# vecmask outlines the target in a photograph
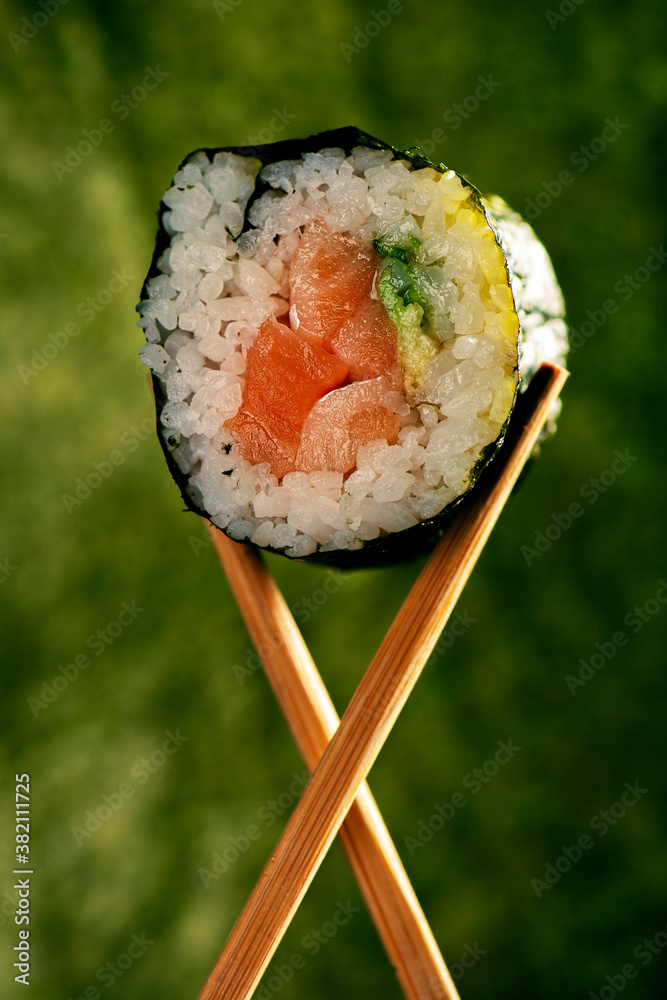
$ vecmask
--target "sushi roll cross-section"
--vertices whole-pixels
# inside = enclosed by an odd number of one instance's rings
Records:
[[[485,200],[464,178],[414,152],[403,153],[354,128],[253,149],[241,147],[196,151],[187,157],[162,200],[157,246],[138,308],[147,341],[140,358],[152,369],[160,439],[171,470],[187,504],[233,538],[287,555],[347,565],[369,565],[418,554],[438,537],[458,502],[467,495],[500,446],[517,396],[542,361],[562,363],[568,346],[562,298],[546,252],[528,225],[498,199]]]

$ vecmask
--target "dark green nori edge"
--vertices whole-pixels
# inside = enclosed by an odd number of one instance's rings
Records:
[[[514,428],[523,426],[522,416],[533,392],[528,392],[519,398],[516,392],[512,411],[498,438],[486,447],[472,471],[466,492],[446,506],[439,514],[410,528],[365,542],[361,548],[353,550],[318,551],[298,561],[318,563],[346,569],[375,567],[417,558],[430,550],[452,520],[468,504],[471,493],[477,495],[476,485],[490,473],[489,463],[501,450],[506,439],[513,436]],[[211,160],[216,153],[225,152],[257,158],[263,166],[280,161],[300,159],[303,153],[316,153],[327,148],[342,148],[348,156],[355,147],[390,150],[396,157],[406,160],[416,169],[431,167],[443,172],[450,169],[441,163],[433,163],[415,147],[403,152],[355,127],[349,126],[319,133],[303,139],[287,139],[263,146],[202,147],[189,153],[181,162],[179,169],[197,152],[205,152]],[[188,494],[188,478],[178,467],[163,436],[160,417],[167,400],[162,384],[153,372],[152,381],[155,400],[157,435],[170,472],[188,509],[205,518],[210,517]],[[141,291],[141,300],[145,300],[147,281],[161,273],[156,264],[172,240],[162,225],[162,215],[169,207],[161,201],[158,211],[158,233],[150,267]],[[273,188],[259,178],[246,208],[243,232],[252,228],[247,221],[249,206],[264,192]],[[461,175],[457,175],[464,185],[471,189],[476,204],[484,212],[480,192]],[[267,547],[266,552],[284,555],[283,551]]]

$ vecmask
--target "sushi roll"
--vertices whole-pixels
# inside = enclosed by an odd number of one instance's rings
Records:
[[[368,566],[417,555],[433,543],[501,446],[517,396],[543,361],[562,364],[568,350],[563,301],[548,256],[530,227],[499,198],[484,199],[466,179],[411,149],[404,153],[357,129],[346,128],[257,148],[200,149],[186,157],[162,200],[157,244],[138,308],[147,342],[139,357],[152,370],[158,432],[167,461],[188,508],[210,519],[231,538],[292,557],[349,566]]]

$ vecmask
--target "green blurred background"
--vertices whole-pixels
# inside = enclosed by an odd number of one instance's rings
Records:
[[[196,147],[250,143],[354,123],[400,148],[416,144],[520,209],[542,204],[533,224],[552,255],[578,337],[558,435],[504,512],[458,606],[473,622],[426,670],[371,774],[370,782],[463,998],[611,996],[622,967],[632,962],[638,974],[623,985],[628,999],[659,997],[665,974],[667,855],[665,848],[665,608],[654,599],[665,576],[664,335],[659,326],[667,269],[641,270],[665,237],[664,201],[667,14],[663,5],[589,0],[555,5],[394,2],[388,25],[385,2],[147,2],[2,3],[0,280],[3,301],[1,602],[3,623],[1,929],[2,997],[28,995],[14,981],[14,773],[31,774],[31,993],[40,1000],[85,996],[194,998],[272,848],[294,798],[288,787],[303,767],[261,671],[240,679],[252,650],[226,582],[196,518],[183,509],[150,426],[152,405],[133,310],[152,250],[158,202],[182,156]],[[275,994],[287,998],[401,995],[340,848],[334,844],[277,953],[278,966],[300,952],[305,966]],[[273,557],[269,563],[298,618],[339,710],[343,710],[421,564],[345,575],[323,608],[307,613],[303,599],[318,599],[327,571]],[[509,739],[522,749],[475,795],[465,777]],[[549,889],[530,885],[586,832],[594,846]],[[467,805],[419,848],[411,840],[457,790],[466,793]],[[593,817],[620,800],[626,781],[647,790],[602,837]],[[315,955],[311,937],[348,899],[359,911]],[[252,823],[261,835],[217,878],[209,878],[216,852],[229,851]],[[87,639],[117,621],[123,602],[142,608],[109,646]],[[573,694],[566,680],[597,652],[603,667]],[[118,464],[87,496],[74,490],[114,453]],[[584,512],[565,530],[553,519],[577,501]],[[91,665],[70,681],[61,670],[86,653]],[[66,152],[87,137],[101,138],[78,162]],[[187,738],[173,755],[161,754],[166,731]],[[535,556],[526,551],[550,525],[551,544]],[[89,811],[107,817],[90,836],[81,835]],[[607,117],[620,123],[612,142],[600,141]],[[621,475],[611,472],[615,451],[630,454]],[[475,99],[480,77],[494,82],[490,97]],[[609,643],[620,629],[629,640],[621,649]],[[141,91],[149,67],[160,83]],[[643,623],[625,617],[646,604]],[[574,178],[558,195],[561,171]]]

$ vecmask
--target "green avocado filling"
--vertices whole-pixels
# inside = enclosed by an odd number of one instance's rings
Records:
[[[403,233],[392,234],[391,229],[384,237],[374,240],[373,246],[383,260],[378,273],[377,292],[397,330],[397,354],[403,370],[406,394],[411,397],[422,383],[424,371],[429,361],[437,355],[442,344],[454,336],[454,326],[449,316],[451,308],[458,300],[457,288],[452,280],[445,277],[443,269],[444,260],[427,265],[417,263],[421,242],[417,237]]]
[[[401,235],[400,243],[394,238],[392,238],[391,231],[384,236],[373,241],[374,247],[380,256],[384,258],[395,258],[406,264],[414,262],[417,258],[417,255],[421,245],[421,241],[415,236],[405,236]]]

